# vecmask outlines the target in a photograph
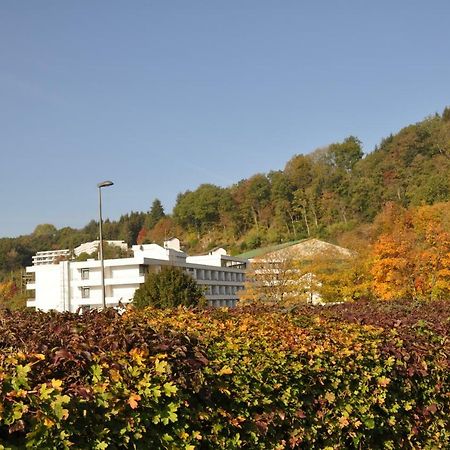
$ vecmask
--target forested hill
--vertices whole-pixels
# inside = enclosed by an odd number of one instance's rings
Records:
[[[394,201],[406,207],[450,200],[450,108],[446,108],[442,115],[436,115],[409,126],[383,140],[373,152],[364,157],[359,140],[352,135],[340,143],[335,143],[306,155],[296,155],[288,162],[283,170],[254,175],[227,188],[223,188],[210,184],[202,184],[195,190],[179,194],[172,215],[166,215],[160,202],[156,199],[148,212],[132,212],[115,221],[106,221],[104,228],[106,239],[125,239],[130,245],[139,242],[160,242],[166,237],[178,235],[187,251],[204,251],[221,244],[236,253],[271,243],[278,243],[312,236],[334,239],[342,233],[371,222],[387,201]],[[97,238],[98,224],[94,220],[81,229],[63,228],[58,230],[50,224],[38,225],[32,235],[0,239],[0,280],[31,262],[31,257],[36,251],[54,248],[72,248],[83,242]]]

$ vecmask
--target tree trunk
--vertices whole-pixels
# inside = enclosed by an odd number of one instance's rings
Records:
[[[259,228],[258,215],[256,210],[253,206],[251,209],[252,209],[253,217],[255,225],[257,230],[259,230]]]
[[[304,219],[307,230],[308,237],[310,237],[310,230],[309,223],[307,217],[306,209],[304,206],[302,209],[302,212]]]
[[[296,235],[296,230],[294,217],[291,212],[292,211],[288,211],[289,216],[292,224],[293,234],[295,238]]]
[[[316,209],[313,201],[311,199],[311,210],[313,214],[315,226],[317,230],[318,227],[318,220],[316,212]]]

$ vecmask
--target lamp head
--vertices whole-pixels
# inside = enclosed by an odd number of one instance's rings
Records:
[[[99,188],[111,186],[114,184],[112,181],[107,181],[109,180],[105,181],[104,181],[97,184],[98,189]]]

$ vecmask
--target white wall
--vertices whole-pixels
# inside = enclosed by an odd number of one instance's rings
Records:
[[[221,266],[221,255],[219,254],[214,254],[210,255],[190,256],[187,257],[186,261],[189,263],[205,265],[214,266]]]
[[[139,276],[139,265],[135,265],[131,266],[121,266],[111,267],[109,268],[110,272],[110,277],[116,279],[127,278]]]
[[[118,299],[122,299],[121,302],[126,302],[132,300],[133,297],[136,289],[138,288],[138,285],[123,285],[121,286],[114,286],[112,289],[113,297]]]
[[[62,287],[60,277],[61,270],[60,265],[46,265],[38,266],[39,270],[36,271],[35,278],[35,290],[36,294],[35,298],[36,302],[35,301],[36,308],[46,311],[53,310],[51,309],[61,310],[63,306],[63,300],[61,294]]]

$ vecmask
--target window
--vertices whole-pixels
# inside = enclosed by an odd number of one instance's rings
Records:
[[[89,269],[87,268],[83,268],[85,269],[81,269],[81,279],[84,280],[88,280],[89,278]]]
[[[85,299],[86,298],[90,298],[90,288],[88,287],[82,287],[81,290],[81,297]]]

